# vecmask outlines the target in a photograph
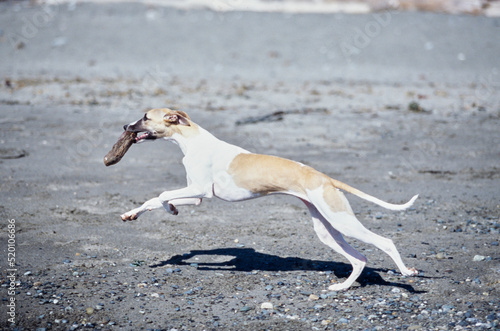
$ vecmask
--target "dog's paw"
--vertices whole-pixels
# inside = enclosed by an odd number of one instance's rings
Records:
[[[176,207],[172,204],[168,203],[168,207],[167,211],[173,215],[178,215],[178,211]]]
[[[329,291],[333,291],[335,292],[347,290],[350,286],[343,283],[338,283],[340,284],[334,284],[329,286],[328,289]]]
[[[137,214],[128,212],[129,213],[122,214],[121,217],[122,221],[127,222],[125,221],[130,221],[135,220],[139,217],[138,216]]]
[[[405,276],[415,276],[419,274],[418,270],[415,268],[409,268],[404,272],[401,273]]]

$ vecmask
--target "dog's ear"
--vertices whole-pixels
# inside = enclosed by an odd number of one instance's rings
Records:
[[[190,126],[189,119],[188,121],[187,115],[185,116],[179,113],[177,113],[171,114],[173,113],[164,115],[164,121],[165,121],[171,124],[175,124],[179,125]]]

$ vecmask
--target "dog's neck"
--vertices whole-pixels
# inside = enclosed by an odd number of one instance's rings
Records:
[[[174,134],[170,137],[166,139],[178,145],[185,156],[192,153],[198,153],[202,150],[210,147],[211,146],[215,146],[214,142],[219,141],[218,139],[206,130],[196,124],[192,123],[191,127],[186,127]]]

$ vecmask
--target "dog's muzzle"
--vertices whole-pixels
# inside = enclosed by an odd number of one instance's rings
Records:
[[[146,140],[153,140],[157,139],[155,133],[149,131],[143,128],[141,124],[137,124],[130,125],[124,125],[124,130],[127,131],[137,133],[137,136],[135,142],[137,143]]]

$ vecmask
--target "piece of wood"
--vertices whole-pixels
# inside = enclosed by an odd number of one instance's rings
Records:
[[[107,166],[113,165],[119,162],[131,146],[135,141],[137,134],[134,132],[124,131],[118,140],[104,158],[104,164]]]

